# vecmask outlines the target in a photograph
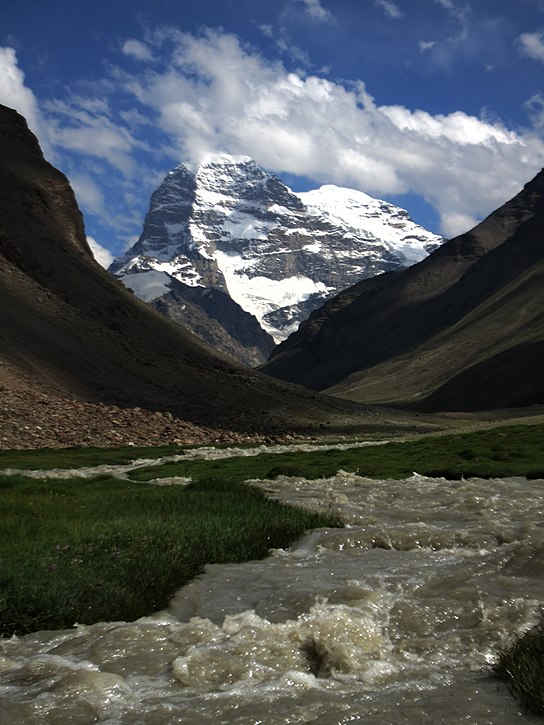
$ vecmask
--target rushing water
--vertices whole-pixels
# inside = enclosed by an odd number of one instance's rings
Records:
[[[0,723],[10,725],[42,723],[211,724],[234,723],[271,725],[309,723],[328,725],[357,722],[373,725],[451,725],[464,723],[504,725],[542,721],[523,714],[503,686],[489,672],[497,651],[513,633],[524,631],[536,622],[544,590],[544,482],[521,479],[449,481],[416,476],[404,481],[376,481],[341,473],[334,478],[308,482],[294,477],[254,483],[282,500],[341,513],[349,527],[310,532],[289,551],[275,550],[267,560],[235,565],[208,565],[205,574],[179,590],[168,611],[130,623],[104,623],[57,632],[42,632],[0,642]]]

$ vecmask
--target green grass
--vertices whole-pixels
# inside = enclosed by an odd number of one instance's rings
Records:
[[[497,675],[507,681],[512,692],[528,712],[544,715],[544,616],[537,626],[515,641],[512,646],[500,653],[499,659],[494,669]]]
[[[43,629],[67,628],[76,623],[89,623],[105,620],[132,620],[164,607],[178,588],[201,571],[207,562],[234,562],[265,557],[270,548],[286,547],[306,530],[326,525],[342,525],[338,520],[324,514],[316,514],[268,500],[260,492],[245,485],[224,480],[199,481],[185,488],[148,486],[104,477],[88,481],[35,480],[22,477],[1,477],[0,482],[0,632],[3,637]]]
[[[76,468],[106,464],[110,465],[125,464],[137,459],[156,458],[163,456],[173,455],[183,450],[182,446],[142,447],[127,446],[116,448],[74,448],[52,449],[14,450],[0,450],[0,470],[9,468],[25,470],[33,469],[40,470],[46,470],[54,468]]]
[[[240,561],[264,557],[270,548],[285,547],[307,529],[340,524],[337,520],[267,500],[260,492],[243,484],[243,480],[287,474],[313,478],[335,475],[340,468],[374,478],[403,478],[414,473],[450,478],[522,476],[544,478],[544,424],[512,426],[456,435],[427,436],[416,440],[342,451],[324,449],[307,453],[264,454],[213,461],[185,461],[140,469],[132,473],[133,482],[104,477],[88,481],[66,481],[0,476],[0,632],[3,636],[105,620],[130,620],[165,607],[175,590],[201,571],[206,563]],[[501,653],[496,669],[528,709],[543,714],[544,624]],[[180,452],[182,446],[157,448],[87,449],[0,452],[0,468],[53,468],[125,463],[137,458],[153,458]],[[148,486],[143,481],[174,475],[191,477],[195,483],[186,488]]]
[[[435,436],[403,442],[394,442],[383,445],[345,450],[322,450],[305,453],[264,454],[254,457],[242,457],[213,461],[184,461],[139,469],[130,474],[134,480],[145,481],[164,476],[184,476],[195,477],[224,475],[240,482],[249,478],[273,477],[279,473],[314,478],[333,476],[341,469],[372,478],[404,478],[415,472],[425,475],[456,479],[474,476],[487,478],[520,475],[532,478],[544,477],[544,424],[512,426],[463,434]]]

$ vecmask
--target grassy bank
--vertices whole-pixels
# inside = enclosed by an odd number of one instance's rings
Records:
[[[243,484],[220,481],[201,481],[186,487],[158,487],[104,478],[87,481],[34,480],[22,477],[0,478],[0,564],[0,633],[4,636],[44,629],[66,628],[74,624],[116,619],[131,620],[164,607],[178,587],[194,576],[209,562],[234,562],[265,557],[270,548],[285,547],[308,529],[328,525],[341,525],[334,517],[315,514],[267,500],[261,493]]]
[[[305,453],[264,454],[211,461],[200,460],[154,465],[132,472],[133,483],[110,478],[64,481],[0,476],[0,634],[5,635],[112,619],[130,620],[163,607],[178,587],[198,573],[207,562],[241,561],[265,556],[269,548],[286,546],[308,528],[340,524],[333,519],[265,500],[262,494],[242,484],[247,478],[267,478],[282,474],[314,478],[334,475],[340,468],[373,478],[403,478],[414,473],[451,478],[477,476],[485,478],[518,475],[533,478],[544,477],[544,424],[528,424],[455,435],[428,436],[421,439],[342,451],[324,449]],[[495,669],[529,710],[544,714],[544,627],[543,623],[502,653]],[[138,458],[155,458],[180,452],[180,447],[149,448],[0,451],[0,468],[66,468],[104,464],[122,464]],[[186,488],[149,486],[143,482],[169,476],[191,477],[195,482]]]
[[[153,459],[171,455],[183,450],[183,446],[140,447],[128,446],[116,448],[80,448],[16,450],[0,450],[0,469],[27,469],[46,470],[56,468],[77,468],[89,466],[126,464],[136,459]]]
[[[195,461],[183,461],[139,469],[130,475],[134,480],[145,481],[164,476],[184,476],[195,477],[225,475],[231,479],[241,481],[251,478],[268,478],[279,474],[298,475],[308,478],[331,477],[340,469],[372,478],[405,478],[416,472],[420,474],[455,479],[475,476],[487,478],[518,475],[536,478],[544,477],[544,424],[512,426],[456,435],[429,436],[420,439],[345,450],[321,450],[304,453],[264,454],[253,457],[238,457],[225,460]]]
[[[372,478],[405,478],[415,471],[423,475],[441,476],[452,479],[474,476],[487,478],[520,475],[531,478],[544,477],[544,423],[499,427],[470,433],[424,436],[419,439],[394,442],[370,447],[344,450],[329,450],[325,444],[322,450],[305,453],[295,452],[280,454],[264,453],[257,456],[215,460],[184,461],[150,466],[131,474],[132,480],[147,481],[157,477],[178,476],[190,476],[196,479],[218,476],[240,481],[250,478],[273,476],[283,472],[313,478],[333,475],[340,469],[359,473]],[[125,464],[137,459],[151,459],[182,453],[184,448],[180,446],[166,446],[155,448],[126,447],[115,449],[86,448],[80,449],[0,451],[0,468],[29,469],[73,468],[106,464]]]

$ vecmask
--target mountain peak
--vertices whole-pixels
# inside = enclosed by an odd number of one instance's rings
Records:
[[[192,174],[196,174],[203,170],[207,170],[211,168],[224,167],[231,167],[249,165],[259,166],[255,160],[248,156],[244,155],[233,155],[225,153],[207,153],[197,162],[191,162],[187,161],[179,164],[167,175],[175,174],[181,170],[185,170]]]
[[[278,341],[285,339],[325,298],[365,277],[405,266],[421,259],[441,242],[441,238],[416,225],[404,210],[355,190],[326,185],[315,191],[296,193],[248,156],[212,154],[197,164],[181,164],[169,174],[153,196],[140,240],[126,255],[115,262],[110,269],[138,294],[138,288],[132,284],[131,275],[154,271],[165,273],[184,285],[214,288],[227,292],[243,309],[256,317],[262,328]]]

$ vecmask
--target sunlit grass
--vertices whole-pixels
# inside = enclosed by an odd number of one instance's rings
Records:
[[[76,623],[90,623],[103,620],[131,620],[165,607],[176,589],[200,572],[206,563],[243,561],[265,557],[270,548],[286,547],[306,530],[327,525],[341,525],[338,520],[325,514],[315,514],[268,500],[258,491],[243,484],[217,480],[197,482],[187,487],[157,487],[104,477],[90,481],[38,480],[21,477],[1,477],[0,482],[0,632],[3,636],[43,629],[67,628]]]

